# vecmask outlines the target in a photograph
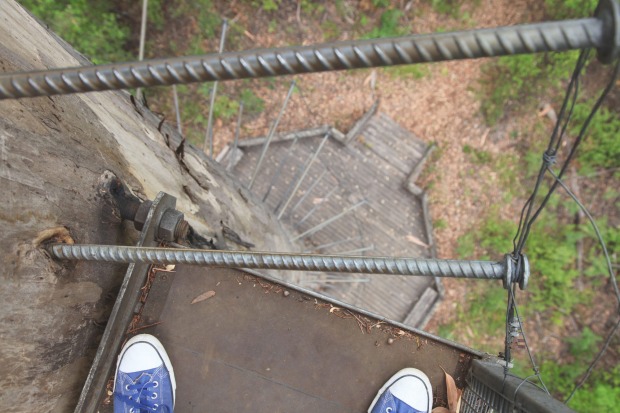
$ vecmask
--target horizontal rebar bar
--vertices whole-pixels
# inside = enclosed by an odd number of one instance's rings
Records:
[[[49,250],[53,256],[59,259],[115,262],[120,263],[128,263],[143,262],[155,264],[184,264],[217,267],[232,267],[239,268],[350,273],[381,274],[461,278],[504,279],[507,270],[504,262],[424,259],[412,258],[366,257],[256,252],[161,248],[132,247],[128,246],[53,244]]]
[[[286,47],[163,59],[23,73],[0,75],[0,99],[40,96],[198,82],[264,77],[418,63],[577,49],[590,47],[605,48],[607,43],[612,43],[615,34],[605,27],[602,18],[586,18],[580,19],[434,34],[411,35],[395,38],[345,41],[306,46]]]

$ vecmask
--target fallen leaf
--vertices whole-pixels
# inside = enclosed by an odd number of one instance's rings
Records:
[[[256,42],[256,37],[246,30],[244,31],[244,35],[250,39],[251,40],[255,42]]]
[[[451,413],[449,412],[451,411],[444,407],[436,407],[432,409],[432,413]]]
[[[406,236],[406,240],[420,246],[427,248],[430,246],[415,236],[410,234]]]
[[[174,264],[173,264],[166,265],[166,271],[170,271],[171,272],[175,269],[175,265]]]
[[[445,374],[447,392],[448,406],[450,413],[457,413],[457,407],[459,399],[459,391],[452,376],[449,374],[441,367]]]
[[[491,128],[487,128],[486,130],[481,137],[480,146],[484,146],[484,145],[489,134],[491,130]]]
[[[192,300],[191,304],[194,304],[208,299],[216,295],[215,291],[210,290],[197,296],[197,297]]]

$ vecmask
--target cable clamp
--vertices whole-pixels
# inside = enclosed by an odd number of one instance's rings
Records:
[[[508,289],[510,285],[518,283],[520,290],[526,290],[529,281],[530,271],[529,261],[526,256],[527,255],[521,254],[515,255],[511,254],[506,254],[504,260],[505,273],[503,280],[503,285],[505,289]]]
[[[543,162],[546,167],[556,164],[557,160],[557,155],[555,151],[551,150],[543,152]]]

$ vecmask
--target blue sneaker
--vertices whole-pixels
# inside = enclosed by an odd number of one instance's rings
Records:
[[[400,371],[390,378],[384,386],[379,391],[368,410],[368,413],[430,413],[432,408],[432,390],[430,382],[428,378],[424,373],[417,369],[411,368],[407,368]]]
[[[141,334],[131,338],[124,346],[118,359],[114,385],[114,413],[132,413],[159,412],[172,413],[174,407],[176,383],[171,363],[167,354],[159,340],[152,335]]]

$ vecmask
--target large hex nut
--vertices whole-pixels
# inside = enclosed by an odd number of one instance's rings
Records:
[[[167,241],[176,241],[177,235],[177,228],[183,224],[184,220],[184,214],[174,209],[167,209],[163,214],[159,225],[157,234],[160,239]]]

